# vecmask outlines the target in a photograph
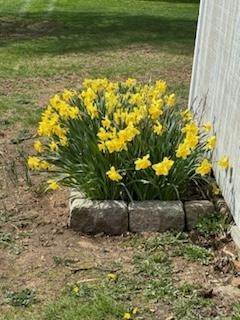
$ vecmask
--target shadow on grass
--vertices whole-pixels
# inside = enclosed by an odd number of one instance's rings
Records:
[[[196,20],[180,18],[176,19],[159,16],[141,15],[106,14],[95,12],[88,13],[84,12],[69,12],[53,11],[50,16],[42,16],[38,14],[30,13],[23,17],[19,17],[11,15],[0,16],[0,46],[9,46],[17,44],[21,48],[26,51],[26,45],[29,53],[34,54],[57,54],[85,52],[93,52],[112,49],[118,49],[127,47],[131,45],[152,45],[164,51],[181,54],[192,54],[193,45],[196,28]]]

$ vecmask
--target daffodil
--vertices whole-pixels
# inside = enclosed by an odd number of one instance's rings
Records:
[[[210,132],[212,128],[212,126],[211,122],[207,122],[203,124],[203,128],[205,132]]]
[[[39,166],[41,161],[38,157],[32,156],[31,155],[28,159],[28,167],[33,170],[39,169]]]
[[[123,179],[123,178],[120,173],[116,170],[114,166],[112,166],[109,171],[106,172],[106,174],[110,180],[117,182]]]
[[[176,96],[175,94],[171,94],[171,95],[165,97],[166,104],[170,107],[174,107],[176,103]]]
[[[230,163],[228,158],[229,157],[225,156],[221,158],[218,162],[219,167],[222,169],[226,169],[230,167]]]
[[[71,290],[76,294],[80,293],[79,292],[79,287],[75,287]]]
[[[181,143],[178,148],[176,152],[176,156],[179,158],[186,159],[188,155],[189,156],[191,154],[191,150],[188,144],[186,143]]]
[[[167,84],[166,82],[162,80],[158,80],[157,82],[156,80],[155,87],[155,88],[158,94],[162,95],[165,94],[165,93],[167,89]]]
[[[132,78],[128,78],[125,82],[126,86],[130,86],[128,87],[135,85],[137,81],[137,80]]]
[[[216,146],[216,136],[212,136],[207,139],[206,149],[211,150],[215,148]]]
[[[174,163],[174,161],[169,159],[170,158],[164,157],[163,161],[153,165],[152,167],[155,172],[157,176],[164,175],[162,176],[167,176]]]
[[[131,313],[127,312],[125,313],[124,314],[123,319],[126,320],[127,320],[131,319]]]
[[[202,176],[209,174],[211,172],[212,166],[208,159],[203,159],[199,166],[196,169],[196,173],[201,175]]]
[[[41,153],[44,152],[44,147],[42,143],[40,142],[42,141],[36,140],[34,143],[34,148],[37,152]]]
[[[198,127],[195,122],[191,122],[187,124],[186,125],[186,126],[181,129],[183,130],[180,130],[184,133],[194,135],[196,136],[198,133],[199,128]]]
[[[40,168],[38,169],[47,170],[49,169],[49,163],[48,162],[43,160],[44,161],[40,161],[38,167]]]
[[[216,183],[213,183],[212,186],[212,191],[214,195],[219,195],[221,191],[220,190],[220,189]]]
[[[199,141],[199,136],[196,134],[190,132],[186,134],[186,139],[185,137],[184,143],[188,145],[191,150],[194,150],[197,145],[198,145]]]
[[[52,179],[50,179],[46,182],[48,183],[48,188],[52,190],[56,190],[60,189],[60,187],[56,181]]]
[[[52,141],[49,145],[50,150],[54,152],[57,151],[58,151],[58,146],[56,142]]]
[[[135,315],[139,313],[139,311],[137,307],[135,307],[132,312],[133,315]]]
[[[163,125],[159,123],[161,122],[157,121],[156,122],[153,127],[153,132],[158,135],[161,135],[163,132]]]
[[[181,112],[181,115],[183,119],[187,121],[191,121],[193,119],[193,115],[192,112],[188,109],[184,110],[186,111]]]
[[[101,122],[103,127],[107,129],[109,129],[111,126],[111,120],[110,122],[109,118],[105,117],[107,118],[104,118]]]
[[[160,100],[154,101],[150,107],[148,111],[149,113],[149,114],[153,120],[157,120],[160,116],[161,115],[163,114],[162,105],[163,107],[163,102],[160,98]]]
[[[135,162],[135,169],[138,170],[142,170],[147,168],[151,166],[151,161],[149,159],[150,155],[148,154],[142,157],[143,158],[138,158]]]
[[[116,281],[117,279],[117,275],[114,273],[109,273],[108,276],[109,281]]]
[[[109,139],[110,137],[110,133],[105,130],[105,129],[101,127],[99,130],[99,133],[98,131],[97,136],[100,140],[105,141]]]

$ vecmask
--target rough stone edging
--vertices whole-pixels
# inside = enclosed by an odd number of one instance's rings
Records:
[[[193,229],[200,217],[204,216],[215,211],[214,204],[207,200],[192,200],[183,202],[181,201],[160,201],[156,200],[152,201],[134,201],[128,204],[123,201],[110,200],[100,201],[93,201],[85,198],[83,194],[72,189],[69,203],[70,207],[70,215],[68,224],[73,230],[88,234],[94,234],[103,233],[111,235],[119,235],[128,232],[164,232],[169,230],[182,231],[189,231]]]

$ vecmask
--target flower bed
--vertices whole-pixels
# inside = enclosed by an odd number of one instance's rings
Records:
[[[212,151],[216,145],[216,136],[211,134],[212,128],[211,123],[197,125],[190,110],[177,107],[175,94],[167,91],[167,83],[161,80],[154,83],[140,84],[134,79],[129,79],[124,82],[111,82],[105,79],[84,80],[81,90],[77,92],[66,90],[61,94],[54,96],[43,113],[38,129],[39,139],[33,144],[38,155],[29,157],[28,164],[31,169],[47,171],[53,176],[48,181],[48,188],[53,189],[59,189],[60,185],[70,187],[84,193],[85,197],[92,200],[123,200],[129,202],[151,200],[180,200],[185,198],[191,188],[203,189],[212,182],[211,174],[212,164]],[[228,157],[224,156],[219,161],[219,165],[225,170],[229,165]]]

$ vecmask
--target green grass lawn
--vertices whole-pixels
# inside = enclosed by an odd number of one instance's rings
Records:
[[[29,125],[36,123],[39,117],[39,108],[46,104],[50,96],[65,87],[78,87],[84,77],[108,77],[112,79],[118,79],[133,77],[144,80],[163,78],[179,93],[181,103],[186,103],[188,93],[199,0],[170,1],[126,0],[93,0],[89,1],[81,0],[0,0],[0,126],[7,126],[20,120]]]

